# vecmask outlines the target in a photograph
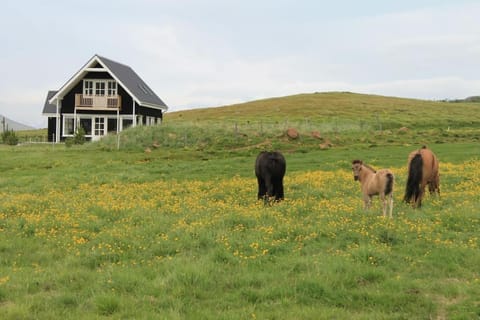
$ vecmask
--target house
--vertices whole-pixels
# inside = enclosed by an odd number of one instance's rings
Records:
[[[75,135],[80,126],[85,130],[85,137],[90,140],[96,140],[109,133],[117,133],[131,126],[144,125],[153,125],[161,123],[164,112],[169,108],[138,75],[128,66],[95,54],[90,60],[57,91],[49,91],[46,98],[42,114],[48,117],[48,141],[59,142]]]

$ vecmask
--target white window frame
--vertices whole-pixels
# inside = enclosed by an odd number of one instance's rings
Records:
[[[104,136],[106,133],[106,122],[109,122],[104,120],[107,118],[103,116],[94,116],[93,119],[93,136]],[[97,120],[101,120],[102,121],[97,121]]]
[[[86,96],[92,96],[94,91],[94,81],[92,80],[83,80],[83,94]]]
[[[62,135],[64,137],[71,137],[75,135],[75,133],[71,134],[67,134],[65,130],[66,128],[66,122],[70,120],[77,121],[76,125],[76,129],[80,128],[80,121],[86,119],[90,120],[91,126],[91,132],[85,132],[85,137],[91,138],[108,135],[108,120],[113,119],[117,120],[117,115],[107,114],[77,114],[77,115],[70,113],[64,114],[62,120],[63,124]],[[124,120],[128,120],[131,122],[130,127],[133,127],[133,116],[129,115],[120,115],[118,119],[119,121],[118,125],[119,127],[119,131],[122,131],[128,127],[124,127]],[[98,135],[96,129],[96,118],[103,118],[103,135]]]
[[[115,80],[107,79],[84,79],[83,82],[83,91],[82,91],[85,96],[116,96],[118,93],[118,85]]]
[[[105,96],[106,90],[106,82],[102,81],[96,81],[95,84],[95,96]]]
[[[107,93],[106,91],[107,96],[116,96],[117,94],[117,82],[115,81],[110,80],[108,81],[107,82]]]
[[[85,133],[85,137],[92,137],[92,132],[94,128],[93,117],[89,115],[78,115],[77,113],[77,131],[81,126],[81,120],[86,119],[90,120],[90,123],[91,131],[89,132],[86,131]]]
[[[69,137],[74,136],[75,132],[74,133],[75,127],[75,118],[74,116],[70,116],[64,115],[63,118],[63,125],[62,136],[67,137]],[[72,133],[68,133],[66,129],[67,129],[67,124],[70,120],[72,125],[71,130],[72,128]]]

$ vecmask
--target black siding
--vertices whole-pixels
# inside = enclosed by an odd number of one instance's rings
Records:
[[[53,142],[55,138],[56,122],[56,118],[54,117],[48,117],[48,140],[49,142]]]

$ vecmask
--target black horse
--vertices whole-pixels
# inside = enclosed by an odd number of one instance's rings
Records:
[[[284,177],[286,170],[286,162],[284,156],[279,152],[271,152],[263,151],[257,156],[255,164],[255,172],[258,183],[258,199],[262,199],[267,200],[271,197],[275,197],[276,202],[284,199],[283,177]]]

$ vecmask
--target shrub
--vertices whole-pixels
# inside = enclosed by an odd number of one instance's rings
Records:
[[[85,132],[84,128],[80,127],[77,131],[73,137],[67,138],[65,142],[67,147],[71,147],[73,145],[80,145],[84,144],[86,140],[85,136]]]
[[[83,127],[79,127],[77,131],[74,136],[74,140],[75,144],[84,144],[86,140],[85,137],[85,131]]]
[[[18,138],[13,130],[6,130],[8,131],[4,131],[1,136],[2,137],[2,141],[4,144],[11,145],[17,145],[19,141],[19,139]]]

